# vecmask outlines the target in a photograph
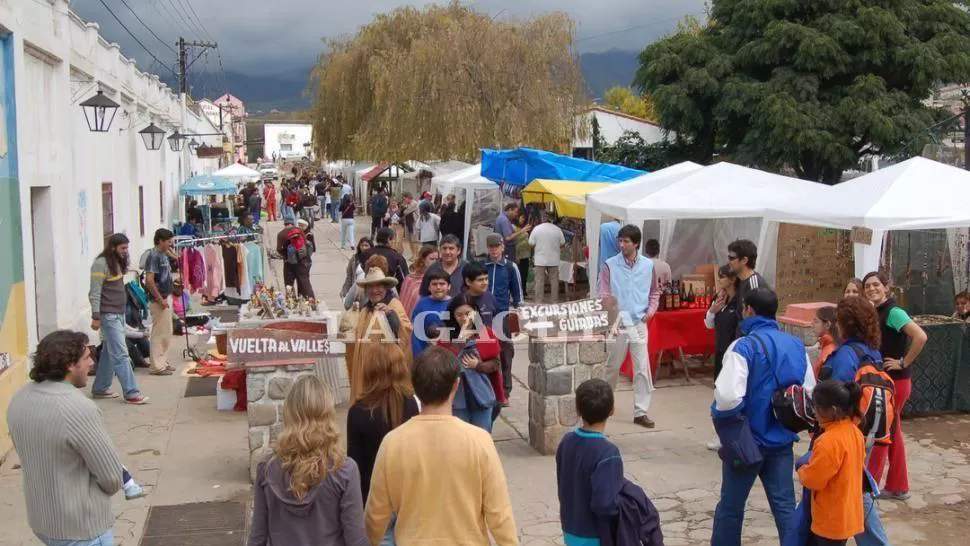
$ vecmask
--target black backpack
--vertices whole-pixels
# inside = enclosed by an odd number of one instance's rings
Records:
[[[763,339],[755,334],[750,335],[759,342],[775,377],[777,387],[772,396],[772,406],[775,417],[784,427],[793,432],[797,433],[814,428],[817,422],[811,397],[801,384],[783,385],[777,374],[777,367],[772,365],[767,347]]]

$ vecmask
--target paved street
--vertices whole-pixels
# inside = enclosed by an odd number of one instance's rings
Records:
[[[113,505],[118,518],[114,529],[119,546],[140,545],[150,508],[208,501],[250,501],[246,414],[215,411],[215,397],[183,398],[186,376],[153,377],[138,369],[137,380],[152,402],[144,407],[131,407],[116,401],[98,401],[123,460],[150,492],[146,498],[129,502],[118,494]],[[667,546],[708,544],[720,479],[720,466],[716,455],[704,446],[713,437],[708,414],[712,391],[708,385],[661,380],[650,415],[659,425],[651,432],[632,425],[632,394],[627,383],[619,392],[617,412],[607,431],[621,450],[627,475],[645,488],[660,511]],[[967,516],[970,496],[970,435],[952,432],[970,430],[970,417],[954,416],[906,422],[913,499],[903,504],[884,502],[880,504],[893,544],[956,544]],[[517,349],[512,407],[504,412],[494,436],[504,463],[518,526],[525,546],[562,544],[559,530],[554,458],[537,455],[527,444],[526,352],[524,343]],[[339,308],[338,293],[350,252],[339,250],[339,226],[320,221],[315,228],[318,246],[311,275],[317,295],[331,308]],[[0,545],[39,545],[27,526],[16,454],[10,456],[0,471]],[[751,493],[745,524],[745,544],[755,546],[778,544],[764,494],[758,485]],[[274,242],[278,224],[268,228],[266,241]],[[173,346],[173,356],[181,357],[181,340]],[[370,221],[361,217],[357,227],[365,231]],[[281,279],[280,262],[273,261],[273,268]]]

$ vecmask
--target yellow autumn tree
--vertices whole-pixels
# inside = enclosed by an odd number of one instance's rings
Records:
[[[605,93],[604,98],[605,103],[604,106],[610,109],[627,114],[652,121],[656,121],[656,113],[653,101],[648,95],[637,95],[630,87],[618,86],[614,86]]]
[[[474,159],[482,147],[528,146],[552,150],[569,144],[574,132],[574,114],[586,105],[582,75],[571,48],[575,23],[563,13],[544,14],[525,20],[497,20],[455,2],[445,6],[432,5],[422,10],[407,6],[378,16],[350,38],[331,40],[312,77],[317,88],[313,109],[314,141],[318,157],[341,159],[407,160]]]

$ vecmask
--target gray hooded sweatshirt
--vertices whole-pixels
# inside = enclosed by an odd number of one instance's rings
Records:
[[[254,495],[253,515],[248,546],[312,546],[324,544],[331,546],[369,546],[365,528],[358,467],[352,459],[346,458],[341,468],[326,475],[322,482],[310,489],[303,499],[297,499],[289,490],[289,479],[282,471],[280,462],[276,457],[258,466]]]

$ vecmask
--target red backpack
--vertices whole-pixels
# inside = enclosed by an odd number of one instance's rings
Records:
[[[298,227],[293,227],[286,233],[287,247],[286,262],[290,264],[297,264],[310,257],[305,235],[303,231]]]

